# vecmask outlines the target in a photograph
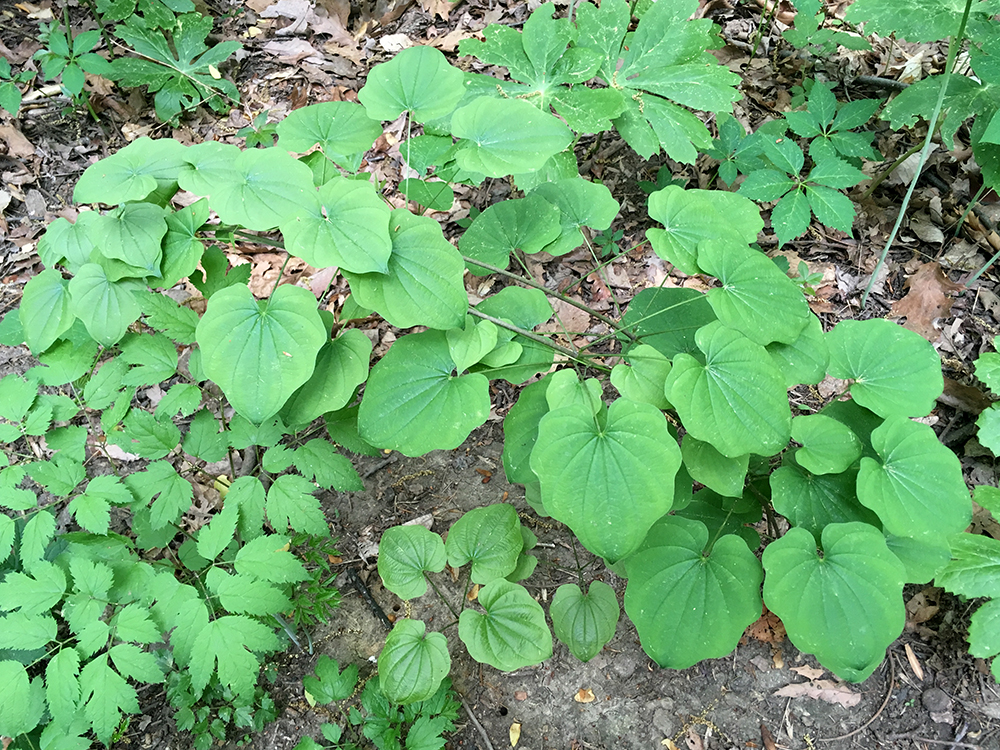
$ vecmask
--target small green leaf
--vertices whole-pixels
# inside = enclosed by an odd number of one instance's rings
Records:
[[[139,409],[132,409],[123,420],[123,429],[106,435],[108,442],[118,446],[130,453],[151,459],[163,458],[180,444],[180,430],[170,421],[163,422],[157,421],[153,414]]]
[[[328,441],[322,438],[313,438],[295,450],[293,462],[299,471],[325,489],[332,489],[338,492],[356,492],[364,489],[360,476],[348,458],[336,452],[335,447]]]
[[[479,592],[478,601],[485,611],[485,615],[472,609],[465,609],[461,614],[459,624],[459,636],[475,660],[493,666],[502,671],[510,671],[540,663],[552,655],[552,637],[541,607],[522,586],[500,579],[487,584]]]
[[[449,565],[457,568],[467,563],[472,562],[471,578],[474,583],[486,584],[509,575],[514,569],[523,544],[517,513],[513,506],[501,502],[469,510],[450,528],[445,546]]]
[[[71,298],[68,284],[57,270],[49,268],[42,271],[31,278],[24,288],[18,314],[23,330],[24,337],[33,353],[37,355],[45,351],[63,334],[69,330],[76,318],[75,314],[71,311]]]
[[[277,587],[248,575],[230,575],[217,568],[210,568],[206,580],[210,589],[219,596],[219,600],[223,607],[231,613],[255,615],[263,617],[290,609],[292,605],[287,596]]]
[[[325,704],[338,700],[350,698],[358,681],[358,666],[354,664],[347,665],[341,672],[338,661],[323,653],[319,658],[315,670],[315,676],[306,676],[303,680],[303,686],[307,695],[312,697],[318,703]]]
[[[812,474],[791,460],[786,458],[785,463],[770,475],[773,508],[795,526],[800,527],[818,536],[826,526],[833,523],[864,522],[876,527],[881,526],[877,516],[859,503],[855,490],[857,473],[853,470],[838,474]]]
[[[831,417],[815,414],[794,417],[792,421],[791,439],[803,445],[795,454],[796,461],[805,469],[813,474],[837,474],[843,472],[861,456],[862,448],[860,441],[849,428]]]
[[[198,407],[201,401],[201,390],[195,385],[188,383],[175,383],[164,395],[157,407],[154,415],[158,421],[166,421],[178,415],[185,417],[191,415]]]
[[[802,189],[795,189],[783,197],[772,210],[771,223],[779,241],[779,245],[783,245],[807,232],[811,218],[809,201]]]
[[[633,401],[649,404],[660,410],[670,409],[670,405],[664,394],[664,385],[671,368],[669,360],[655,348],[647,344],[640,344],[629,349],[627,357],[628,364],[621,363],[613,367],[610,378],[612,383],[621,395]]]
[[[4,700],[0,705],[0,731],[4,736],[14,738],[35,728],[41,716],[32,723],[30,708],[32,701],[32,689],[27,672],[21,663],[11,660],[2,660],[0,664],[0,684],[4,685]]]
[[[387,639],[378,659],[379,680],[382,691],[386,698],[394,703],[403,705],[432,698],[450,670],[451,663],[446,638],[440,633],[425,633],[425,624],[419,620],[404,619],[397,622]]]
[[[89,263],[81,267],[69,284],[70,308],[75,315],[82,320],[93,339],[107,347],[114,345],[123,337],[130,325],[138,319],[141,310],[132,293],[133,289],[137,289],[133,282],[112,282],[100,265]]]
[[[504,269],[508,266],[510,253],[519,250],[530,254],[538,252],[561,235],[561,213],[558,207],[538,195],[530,195],[524,198],[504,200],[493,204],[477,216],[459,240],[459,248],[464,255]],[[469,262],[470,271],[476,275],[487,275],[489,270]]]
[[[372,342],[362,331],[353,328],[344,331],[336,338],[325,343],[317,355],[315,368],[310,379],[291,395],[282,408],[280,414],[285,423],[291,425],[301,425],[308,424],[321,415],[344,408],[353,397],[356,388],[368,378],[368,364],[372,349]]]
[[[329,530],[318,500],[313,494],[317,488],[304,477],[293,474],[286,474],[277,478],[267,492],[266,510],[269,522],[275,530],[282,531],[290,528],[296,531],[321,536],[328,536]]]
[[[450,354],[455,365],[456,372],[461,373],[480,361],[496,347],[498,336],[498,329],[496,325],[488,321],[478,321],[473,316],[467,315],[464,328],[455,328],[445,331]]]
[[[423,572],[441,572],[448,558],[440,536],[419,525],[405,525],[389,528],[383,534],[379,545],[378,570],[385,587],[404,600],[421,597],[428,587]]]
[[[449,211],[454,203],[454,192],[447,183],[439,180],[429,181],[411,178],[407,178],[400,181],[399,190],[406,198],[420,206],[433,211]]]
[[[289,541],[287,537],[279,535],[264,535],[256,538],[246,543],[236,555],[234,566],[238,573],[250,575],[262,580],[280,584],[307,580],[308,576],[302,564],[289,550]]]
[[[450,115],[465,94],[462,72],[449,64],[441,52],[431,47],[419,45],[400,51],[390,61],[374,66],[358,95],[370,118],[377,120],[395,120],[403,110],[408,110],[415,121],[423,123]]]
[[[556,637],[568,646],[571,652],[577,659],[586,662],[593,658],[614,635],[620,614],[620,608],[613,588],[603,581],[591,581],[588,593],[584,594],[576,584],[564,584],[557,589],[550,606],[550,612]]]
[[[817,384],[825,377],[829,360],[829,349],[820,321],[814,314],[810,314],[806,325],[795,340],[788,344],[776,342],[767,345],[766,349],[774,362],[784,374],[786,385],[790,387],[801,383]]]
[[[165,335],[155,334],[151,336],[138,334],[128,336],[122,343],[122,358],[126,363],[135,366],[122,377],[122,385],[129,386],[155,385],[167,380],[175,374],[178,360],[174,342]]]
[[[139,295],[139,302],[144,314],[146,324],[155,329],[163,332],[171,339],[180,344],[191,344],[195,342],[195,333],[198,320],[198,315],[191,309],[180,305],[165,294],[153,293]]]
[[[25,379],[17,374],[11,373],[0,379],[0,416],[13,422],[20,422],[28,412],[38,395],[38,387],[36,383]]]
[[[735,648],[744,630],[761,615],[759,587],[762,577],[760,564],[743,540],[733,534],[720,537],[705,555],[710,535],[703,523],[687,519],[667,516],[654,525],[640,549],[625,561],[629,579],[624,598],[625,610],[637,627],[644,651],[661,666],[676,669],[685,668],[703,659],[724,656]]]
[[[530,195],[540,197],[559,208],[561,215],[561,236],[545,246],[544,250],[552,255],[563,255],[584,244],[585,240],[581,233],[583,227],[601,230],[609,229],[621,206],[612,196],[610,190],[603,184],[591,182],[578,177],[542,183]]]
[[[191,421],[188,432],[184,437],[183,448],[186,453],[209,462],[217,461],[226,455],[228,444],[226,435],[220,432],[220,427],[216,419],[211,412],[206,409],[202,409],[197,412]]]
[[[697,330],[716,320],[716,316],[708,302],[706,295],[693,289],[675,288],[649,288],[641,291],[633,298],[622,318],[622,325],[643,343],[652,346],[668,359],[672,359],[679,353],[692,353],[698,350],[695,339]]]
[[[134,472],[125,478],[125,484],[141,502],[146,503],[152,501],[150,523],[155,530],[177,521],[181,515],[190,508],[193,495],[193,489],[191,483],[179,475],[169,463],[164,461],[157,461],[148,465],[147,471]]]
[[[700,441],[689,434],[684,437],[681,447],[684,464],[693,479],[720,494],[729,497],[742,497],[749,463],[749,454],[732,458],[728,458],[717,451],[711,444]]]
[[[766,571],[763,593],[765,603],[785,624],[790,640],[802,651],[815,654],[821,663],[843,679],[858,682],[868,677],[883,660],[886,648],[902,632],[905,616],[902,595],[904,572],[902,564],[889,550],[881,533],[869,525],[856,523],[830,524],[822,531],[822,554],[818,556],[815,538],[805,529],[794,528],[764,549],[763,564]]]

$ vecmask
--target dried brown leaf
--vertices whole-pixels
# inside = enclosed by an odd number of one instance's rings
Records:
[[[953,301],[950,295],[962,289],[962,285],[952,282],[944,273],[938,262],[929,262],[920,266],[914,275],[907,279],[905,286],[909,291],[905,297],[895,302],[892,307],[891,315],[898,317],[906,317],[905,327],[919,334],[932,342],[937,340],[940,332],[932,326],[935,319],[945,317],[950,313]]]
[[[822,677],[826,670],[821,668],[817,668],[807,665],[801,665],[803,666],[789,668],[794,672],[807,679],[814,680]]]
[[[792,698],[805,697],[847,707],[856,706],[861,700],[861,695],[852,691],[845,685],[836,683],[830,680],[817,680],[807,682],[790,684],[774,692],[774,696]]]
[[[580,703],[590,703],[595,700],[595,696],[593,692],[590,688],[580,688],[574,696],[573,701]]]

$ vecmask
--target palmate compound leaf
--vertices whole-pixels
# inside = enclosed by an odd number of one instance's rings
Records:
[[[561,213],[558,207],[538,195],[531,195],[524,198],[507,200],[495,203],[478,215],[459,240],[459,247],[463,255],[503,268],[508,266],[510,253],[519,250],[529,254],[538,252],[561,235]],[[469,270],[475,275],[486,275],[492,272],[469,262]]]
[[[655,407],[621,398],[611,404],[603,424],[588,405],[577,403],[548,412],[539,423],[538,438],[530,458],[530,467],[541,481],[542,503],[550,515],[569,526],[588,550],[612,562],[617,562],[636,549],[653,523],[670,510],[673,499],[673,478],[681,463],[680,449],[669,433],[662,413]]]
[[[445,546],[449,565],[456,568],[471,562],[471,579],[474,583],[485,584],[505,577],[515,570],[524,543],[516,510],[509,504],[497,503],[470,510],[451,526]]]
[[[268,300],[257,301],[246,286],[234,285],[221,290],[212,295],[205,313],[197,327],[197,340],[202,352],[202,366],[206,375],[218,384],[236,410],[253,423],[260,424],[277,413],[288,398],[313,375],[317,354],[328,337],[312,296],[307,290],[290,285],[279,286]]]
[[[303,202],[303,211],[282,223],[280,227],[285,240],[287,250],[317,268],[336,266],[355,273],[386,273],[393,244],[389,230],[391,211],[379,197],[370,183],[339,177],[324,183],[314,198]]]
[[[754,242],[763,224],[758,207],[745,197],[724,191],[686,190],[677,186],[669,186],[651,194],[649,198],[649,216],[664,227],[647,230],[647,236],[655,253],[685,273],[694,274],[702,272],[698,262],[698,244],[705,240],[720,238],[731,232],[747,243]]]
[[[383,693],[391,702],[403,705],[431,698],[437,691],[441,683],[448,674],[451,664],[446,637],[440,633],[425,633],[425,622],[418,620],[402,619],[397,622],[388,636],[378,659],[379,682]]]
[[[880,460],[863,457],[857,483],[858,499],[878,514],[887,532],[901,536],[918,536],[930,533],[948,535],[964,530],[971,520],[971,500],[963,478],[961,466],[955,454],[942,444],[929,426],[900,417],[891,417],[871,433],[871,440]]]
[[[541,607],[524,587],[498,578],[485,586],[479,591],[478,600],[486,614],[467,608],[461,614],[459,624],[459,636],[468,649],[469,653],[476,661],[488,664],[502,671],[511,671],[540,663],[552,655],[552,637]]]
[[[445,117],[451,114],[465,94],[462,71],[450,65],[442,53],[433,47],[417,45],[401,51],[388,62],[375,65],[369,74],[365,86],[359,91],[358,98],[364,106],[369,117],[375,120],[394,120],[405,110],[410,112],[412,118],[421,123]]]
[[[404,600],[420,597],[426,592],[427,586],[424,572],[439,572],[444,569],[447,559],[445,548],[440,536],[419,525],[403,525],[387,529],[380,540],[377,567],[385,587]]]
[[[883,660],[886,648],[902,632],[905,616],[902,595],[904,566],[889,550],[881,533],[867,523],[831,523],[822,531],[822,555],[817,554],[816,539],[806,529],[794,528],[766,548],[762,557],[766,575],[763,591],[764,602],[785,624],[790,640],[802,651],[815,654],[820,663],[843,679],[858,682],[868,677]]]
[[[573,141],[573,134],[560,120],[521,99],[499,99],[484,95],[455,111],[451,123],[452,134],[463,140],[456,157],[457,164],[463,169],[490,177],[501,177],[535,171],[543,167],[547,159],[565,149]]]
[[[256,654],[281,649],[280,642],[270,628],[251,618],[239,615],[226,615],[208,623],[198,634],[192,647],[189,668],[194,690],[200,693],[207,685],[216,668],[220,682],[231,689],[244,700],[252,699],[260,665]]]
[[[377,311],[394,326],[405,328],[421,325],[444,330],[464,326],[468,300],[462,280],[464,264],[458,251],[444,238],[439,223],[432,218],[416,216],[403,208],[391,212],[389,229],[392,245],[387,274],[373,273],[357,274],[343,269],[353,295],[361,306]]]
[[[703,270],[719,279],[723,286],[707,290],[709,303],[722,323],[742,333],[752,341],[763,346],[776,341],[787,344],[796,341],[811,316],[808,304],[798,287],[765,255],[732,238],[704,240],[698,246],[698,263]]]
[[[745,628],[761,616],[759,588],[762,576],[760,563],[741,538],[728,534],[719,538],[706,556],[709,534],[702,522],[667,515],[653,526],[639,550],[625,561],[628,579],[624,602],[626,612],[636,625],[644,651],[663,668],[684,669],[703,659],[725,656],[735,648]]]
[[[883,417],[896,415],[906,417],[923,416],[929,413],[943,389],[943,379],[939,356],[929,342],[919,335],[885,319],[871,319],[863,321],[842,321],[826,334],[830,350],[829,374],[834,377],[853,380],[850,390],[852,396],[859,404]]]
[[[584,594],[577,584],[564,584],[557,589],[550,606],[550,612],[556,637],[567,646],[577,659],[586,662],[595,657],[614,635],[620,615],[620,610],[614,589],[603,581],[591,581],[588,593]]]
[[[456,375],[445,332],[431,330],[401,337],[371,370],[358,414],[358,426],[361,437],[374,446],[396,450],[414,457],[436,449],[453,449],[462,443],[474,429],[486,421],[490,406],[488,379],[482,374]]]
[[[766,456],[775,454],[787,444],[791,429],[791,416],[783,376],[773,363],[765,349],[734,330],[716,322],[699,329],[695,340],[705,356],[705,365],[689,354],[678,354],[673,361],[673,368],[666,381],[665,392],[668,399],[676,408],[688,432],[698,439],[711,444],[722,454],[731,458],[751,453]]]

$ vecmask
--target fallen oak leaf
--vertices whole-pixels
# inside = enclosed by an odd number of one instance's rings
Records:
[[[807,682],[790,684],[774,692],[773,696],[793,698],[804,697],[850,708],[859,704],[861,700],[861,695],[850,690],[846,685],[838,684],[831,680],[815,680]]]
[[[920,266],[912,276],[907,279],[904,286],[908,291],[905,297],[894,302],[890,314],[896,317],[906,317],[904,327],[919,334],[933,343],[939,337],[939,331],[932,326],[935,319],[948,316],[951,310],[953,301],[950,295],[962,289],[963,285],[950,281],[937,262],[929,262]]]

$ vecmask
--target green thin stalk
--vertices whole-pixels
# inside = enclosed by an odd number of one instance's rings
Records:
[[[870,185],[861,196],[862,200],[869,198],[877,187],[901,165],[908,158],[919,151],[923,147],[924,143],[918,143],[912,147],[894,161],[890,167],[875,178]]]
[[[881,268],[884,264],[891,246],[897,236],[920,175],[930,153],[933,135],[937,127],[950,79],[954,69],[958,51],[963,42],[968,19],[971,11],[972,0],[966,0],[965,8],[957,34],[949,40],[948,56],[942,81],[935,106],[931,116],[915,176],[911,182],[899,211],[896,221],[867,286],[861,302],[862,310],[866,305],[869,295]]]
[[[976,194],[971,200],[961,216],[956,226],[954,236],[958,237],[963,225],[969,214],[974,210],[975,206],[979,201],[988,188],[988,184],[984,182]]]
[[[498,326],[516,333],[565,355],[572,360],[580,362],[588,366],[594,366],[584,358],[583,358],[575,351],[557,344],[543,336],[526,330],[508,322],[482,312],[473,307],[470,307],[469,314],[492,323]]]

